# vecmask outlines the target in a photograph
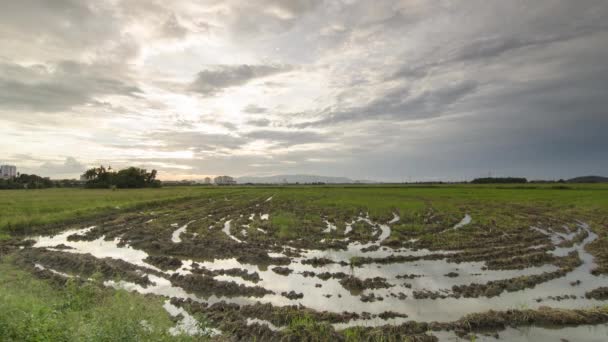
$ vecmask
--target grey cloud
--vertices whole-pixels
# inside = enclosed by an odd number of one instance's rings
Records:
[[[144,136],[146,140],[152,140],[160,142],[162,146],[161,150],[165,151],[188,150],[193,150],[197,152],[204,151],[219,151],[227,149],[236,149],[245,144],[247,140],[237,136],[225,134],[216,134],[193,131],[170,131],[159,131],[148,133]]]
[[[248,113],[257,114],[265,113],[269,110],[267,108],[256,106],[258,105],[251,104],[242,109],[244,110],[243,111]]]
[[[66,110],[78,105],[94,102],[96,96],[114,94],[112,95],[136,96],[140,91],[137,87],[126,80],[110,76],[113,71],[102,66],[89,65],[68,61],[64,61],[50,67],[36,65],[27,67],[13,64],[0,64],[0,108],[19,110],[30,110],[44,112],[52,112]]]
[[[271,34],[274,32],[289,30],[295,25],[297,21],[314,10],[321,7],[323,0],[292,0],[288,1],[276,0],[262,0],[257,2],[245,1],[238,1],[231,4],[230,10],[225,15],[231,31],[236,35],[249,37],[258,35]]]
[[[427,76],[433,69],[442,68],[454,69],[458,65],[476,63],[491,63],[493,59],[509,53],[530,53],[526,49],[542,48],[555,43],[561,43],[607,31],[608,25],[604,19],[608,13],[608,9],[602,1],[590,1],[584,5],[570,2],[561,2],[557,5],[547,2],[540,1],[524,5],[514,2],[505,2],[496,6],[491,6],[486,2],[481,4],[472,1],[457,8],[464,13],[470,7],[475,9],[480,13],[471,24],[472,27],[484,27],[479,31],[474,31],[472,37],[466,30],[463,34],[445,42],[443,46],[436,46],[416,61],[400,66],[388,76],[385,80],[410,79],[418,79]],[[494,14],[499,10],[504,14],[498,19]],[[445,37],[451,37],[449,32]]]
[[[158,151],[166,151],[168,152],[189,150],[194,152],[197,157],[206,158],[210,155],[214,155],[218,154],[226,156],[230,156],[234,150],[240,149],[247,144],[256,140],[266,140],[278,147],[288,147],[305,144],[316,143],[321,143],[330,141],[335,135],[331,137],[328,135],[312,131],[258,130],[239,134],[241,135],[207,133],[189,130],[183,131],[174,131],[167,130],[144,133],[139,139],[140,143],[128,144],[116,144],[111,147],[123,149],[140,148]]]
[[[101,157],[128,165],[141,161],[173,172],[175,166],[192,166],[192,174],[307,173],[394,180],[430,178],[459,179],[486,174],[491,170],[498,174],[537,177],[564,177],[607,170],[606,139],[608,86],[607,3],[601,0],[579,2],[557,0],[436,2],[387,0],[369,1],[280,1],[210,0],[203,3],[181,0],[168,4],[158,0],[100,1],[28,0],[7,2],[0,13],[0,130],[19,146],[0,146],[0,155],[12,155],[30,165],[45,164],[51,171],[66,167],[60,158],[38,148],[44,139],[59,139],[81,128],[84,133],[65,137],[70,144],[90,144],[92,151],[112,151]],[[227,112],[220,102],[192,95],[210,96],[251,83],[259,84],[263,91],[253,93],[251,99],[235,99],[244,117],[235,119],[205,114],[206,123],[191,118],[198,113]],[[269,142],[269,148],[249,154],[244,149],[257,139]],[[183,78],[200,70],[196,63],[208,65],[185,90]],[[214,134],[196,130],[207,125],[228,129],[230,134]],[[173,159],[162,157],[181,150],[193,151],[193,158]],[[271,77],[290,70],[286,65],[298,65],[298,77]],[[313,152],[290,147],[307,144],[323,144]],[[143,45],[152,52],[132,63]],[[146,150],[145,154],[132,158],[133,150]],[[124,95],[116,101],[104,98],[108,95]],[[85,115],[96,113],[95,124]],[[140,89],[152,90],[142,99]],[[74,58],[73,64],[60,61]]]
[[[23,1],[4,1],[0,13],[0,22],[2,26],[0,30],[0,39],[3,45],[2,54],[17,59],[23,58],[36,59],[43,55],[49,59],[72,57],[85,51],[97,50],[106,43],[111,42],[121,36],[121,29],[122,23],[114,7],[102,1],[91,2],[75,0],[57,0],[53,1],[37,0],[25,0]],[[44,45],[43,50],[38,49],[40,44]]]
[[[208,69],[199,72],[189,88],[192,91],[200,93],[204,95],[212,95],[221,91],[227,88],[243,85],[253,80],[285,72],[291,70],[290,67],[282,65],[250,65],[245,64],[241,65],[221,65]]]
[[[35,170],[38,174],[50,176],[54,178],[67,177],[74,177],[74,175],[81,174],[86,170],[87,166],[79,161],[73,157],[67,157],[63,163],[53,162],[48,161],[42,164]]]
[[[540,47],[544,45],[571,40],[591,34],[597,33],[608,29],[608,25],[599,25],[597,26],[585,26],[560,34],[548,34],[543,36],[531,37],[504,36],[479,39],[466,44],[459,49],[452,58],[450,62],[457,62],[475,60],[486,60],[490,58],[497,57],[505,53],[515,50],[532,47]]]
[[[169,14],[169,16],[161,27],[160,31],[161,31],[162,36],[169,38],[182,38],[186,36],[189,32],[187,28],[180,23],[175,13]]]
[[[290,1],[274,0],[264,0],[267,6],[276,6],[286,11],[295,16],[308,12],[314,9],[322,3],[323,3],[323,0],[294,0]]]
[[[219,124],[226,128],[227,129],[231,131],[236,131],[238,128],[238,126],[231,122],[220,122]]]
[[[477,89],[479,84],[475,81],[469,80],[435,88],[418,94],[412,94],[408,88],[398,87],[382,94],[367,104],[359,107],[344,109],[327,113],[325,118],[295,125],[297,127],[315,127],[327,125],[334,125],[346,122],[382,119],[396,121],[404,121],[434,117],[446,115],[446,109],[468,95],[473,94]]]
[[[321,143],[330,140],[328,135],[312,131],[304,131],[300,130],[296,131],[274,130],[256,130],[245,134],[244,137],[253,140],[267,140],[277,144],[283,147],[288,147],[298,145],[313,143]]]
[[[270,125],[271,123],[271,121],[267,119],[252,119],[247,121],[247,124],[254,126],[262,127],[266,127]]]

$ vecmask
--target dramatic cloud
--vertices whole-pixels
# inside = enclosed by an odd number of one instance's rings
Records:
[[[73,157],[67,157],[63,163],[44,162],[39,168],[40,171],[48,172],[52,174],[57,175],[70,176],[76,174],[82,174],[86,170],[86,166],[77,160]]]
[[[311,122],[297,124],[298,127],[334,125],[347,121],[358,121],[380,119],[386,119],[395,121],[399,121],[421,119],[444,115],[449,113],[446,108],[469,94],[474,92],[477,86],[476,82],[472,81],[466,81],[455,84],[442,86],[441,88],[426,90],[416,94],[411,94],[408,88],[402,88],[392,89],[381,95],[366,105],[337,112],[324,113],[325,118]]]
[[[112,95],[121,95],[134,97],[140,90],[127,79],[112,78],[113,68],[106,66],[87,65],[69,61],[63,61],[52,66],[40,65],[23,66],[14,64],[0,64],[0,108],[49,112],[55,112],[69,109],[77,105],[83,105],[93,102],[97,96]]]
[[[102,163],[118,167],[132,165],[158,169],[162,178],[179,179],[221,174],[239,175],[304,173],[377,180],[468,179],[489,173],[534,178],[563,178],[585,174],[606,174],[608,137],[604,129],[608,126],[608,4],[601,0],[578,1],[556,0],[522,1],[429,1],[231,0],[177,1],[141,0],[58,1],[28,0],[7,2],[0,13],[0,135],[10,143],[0,144],[0,161],[18,165],[19,170],[55,177],[77,177],[84,168]]]
[[[243,85],[255,79],[262,78],[290,70],[285,66],[263,65],[221,65],[210,69],[200,71],[192,84],[191,83],[190,89],[205,95],[212,95],[227,88]]]

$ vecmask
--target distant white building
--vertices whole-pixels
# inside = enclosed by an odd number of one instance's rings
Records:
[[[232,185],[236,184],[236,180],[233,178],[229,176],[219,176],[214,178],[214,183],[217,185]]]
[[[17,175],[17,170],[16,166],[8,165],[0,165],[0,178],[5,179],[11,179],[16,177]]]
[[[211,178],[209,177],[205,177],[204,180],[204,184],[208,184],[207,185],[211,184]]]

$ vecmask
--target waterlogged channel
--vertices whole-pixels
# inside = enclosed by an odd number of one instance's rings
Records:
[[[103,235],[91,241],[69,238],[73,236],[83,236],[95,230],[95,226],[66,231],[57,235],[35,237],[34,248],[78,254],[89,254],[98,259],[108,258],[121,260],[138,267],[140,272],[149,279],[150,285],[138,284],[123,280],[107,279],[104,284],[110,287],[209,304],[224,302],[245,305],[268,303],[278,307],[297,304],[313,310],[338,313],[347,312],[359,314],[359,318],[333,324],[337,330],[353,326],[380,326],[388,324],[400,324],[406,321],[437,322],[451,322],[471,313],[522,308],[534,309],[543,306],[558,308],[586,308],[603,304],[598,300],[586,298],[584,293],[602,286],[608,286],[608,277],[590,273],[595,266],[593,257],[584,248],[598,237],[584,222],[575,222],[576,230],[566,233],[546,228],[534,227],[529,228],[546,236],[546,243],[552,247],[546,252],[558,258],[576,254],[581,262],[563,274],[522,289],[495,294],[467,298],[454,292],[454,287],[503,281],[524,276],[535,276],[559,271],[559,267],[551,264],[515,269],[489,269],[485,261],[452,263],[449,257],[459,252],[404,248],[392,248],[381,244],[391,236],[391,225],[401,220],[397,214],[387,222],[373,222],[366,213],[344,223],[344,241],[348,241],[348,236],[356,222],[366,222],[376,240],[365,243],[354,241],[347,244],[345,249],[299,249],[287,245],[281,246],[282,252],[268,251],[268,257],[289,260],[280,267],[269,265],[256,265],[240,261],[237,257],[204,261],[181,258],[181,266],[172,270],[161,269],[147,261],[149,255],[145,251],[134,248],[119,237],[107,240]],[[262,287],[266,293],[254,296],[236,293],[229,296],[213,293],[203,296],[181,286],[175,279],[202,271],[207,272],[215,281],[240,285],[244,288]],[[180,314],[182,318],[172,332],[196,333],[198,328],[191,315],[167,302],[166,309],[173,316]],[[222,233],[239,246],[247,246],[246,233],[240,238],[233,234],[242,228],[233,226],[233,220],[226,216],[220,223]],[[540,328],[530,328],[525,335],[514,329],[503,332],[511,340],[525,340],[526,336],[554,336]],[[193,220],[179,227],[171,226],[171,243],[179,245]],[[276,331],[283,328],[255,317],[247,317],[248,324],[263,324]],[[51,270],[54,274],[67,277],[73,276],[47,267],[42,260],[35,268]],[[268,220],[269,214],[256,213],[244,216],[251,222],[256,218]],[[337,229],[335,223],[325,220],[326,227],[323,233],[328,234]],[[471,222],[471,216],[467,216],[452,229],[460,229]],[[373,284],[369,286],[352,286],[345,280],[357,280]],[[605,327],[599,327],[591,334],[605,336]],[[437,333],[442,340],[456,338],[448,333]],[[568,332],[577,337],[583,328],[573,328]],[[395,313],[392,317],[381,318],[385,312]],[[205,332],[212,335],[221,333],[214,330]],[[244,277],[243,273],[258,276]],[[576,240],[577,235],[586,237]],[[256,228],[264,234],[265,230]]]

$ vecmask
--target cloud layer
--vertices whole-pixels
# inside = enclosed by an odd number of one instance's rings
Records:
[[[605,131],[608,126],[608,4],[604,1],[427,1],[232,0],[178,1],[111,0],[89,1],[59,0],[27,0],[7,3],[0,14],[0,135],[11,144],[0,144],[0,161],[18,165],[21,171],[56,177],[75,177],[86,167],[105,163],[117,167],[133,165],[159,169],[162,179],[200,178],[215,174],[248,175],[304,173],[395,181],[444,179],[461,180],[488,174],[551,178],[608,173],[608,136]]]

